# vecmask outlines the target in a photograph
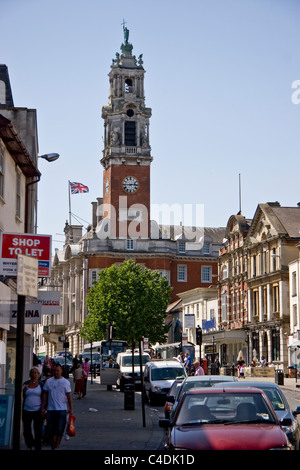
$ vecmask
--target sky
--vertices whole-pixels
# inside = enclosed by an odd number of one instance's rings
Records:
[[[68,181],[81,182],[89,187],[89,193],[71,196],[72,224],[83,224],[83,233],[92,220],[92,202],[103,195],[103,169],[100,163],[103,149],[104,122],[101,116],[102,107],[108,105],[110,66],[123,41],[123,19],[129,31],[134,55],[144,55],[146,107],[151,107],[150,138],[153,160],[151,167],[151,202],[153,206],[180,204],[192,208],[203,206],[205,227],[226,227],[229,217],[241,210],[246,218],[252,219],[259,203],[278,201],[284,206],[296,206],[300,200],[299,185],[300,66],[299,55],[300,33],[300,0],[113,0],[50,0],[0,0],[0,64],[7,64],[15,106],[37,109],[39,154],[58,152],[60,159],[51,164],[39,158],[39,167],[42,177],[38,187],[38,234],[52,234],[52,250],[63,248],[65,223],[69,218],[69,202]],[[183,224],[194,223],[183,209]]]

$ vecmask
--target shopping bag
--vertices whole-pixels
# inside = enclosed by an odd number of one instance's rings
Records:
[[[67,433],[70,437],[74,437],[76,435],[75,426],[74,422],[75,424],[76,417],[72,414],[70,412],[69,416],[67,429]]]

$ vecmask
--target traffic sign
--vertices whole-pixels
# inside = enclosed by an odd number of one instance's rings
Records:
[[[38,260],[29,256],[21,255],[19,253],[17,260],[17,294],[19,295],[28,296],[36,298],[38,295]]]
[[[0,235],[0,275],[10,276],[15,277],[17,274],[17,258],[19,254],[38,259],[38,277],[50,277],[51,273],[51,247],[52,237],[49,235],[42,235],[23,233],[12,233],[2,232]]]

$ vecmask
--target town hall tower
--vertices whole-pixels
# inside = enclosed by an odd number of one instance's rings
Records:
[[[104,217],[110,218],[110,238],[148,238],[150,231],[150,167],[152,159],[149,138],[149,122],[151,115],[151,109],[145,106],[144,83],[144,72],[142,54],[137,59],[132,53],[133,46],[129,42],[129,31],[123,24],[124,36],[124,41],[121,46],[121,54],[117,53],[112,63],[109,78],[110,85],[109,104],[102,109],[102,116],[104,120],[104,148],[101,163],[103,167],[103,197]]]

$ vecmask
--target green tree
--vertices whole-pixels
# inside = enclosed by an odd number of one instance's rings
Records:
[[[168,280],[157,271],[151,271],[129,259],[118,266],[114,265],[99,272],[98,279],[87,295],[86,301],[89,313],[84,323],[81,335],[89,341],[96,341],[105,338],[108,323],[116,328],[116,335],[118,339],[126,340],[129,344],[138,342],[143,336],[149,338],[150,344],[165,342],[166,338],[167,328],[164,323],[167,307],[169,303],[172,289],[169,285]]]

